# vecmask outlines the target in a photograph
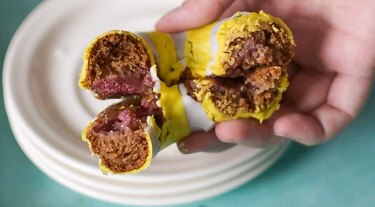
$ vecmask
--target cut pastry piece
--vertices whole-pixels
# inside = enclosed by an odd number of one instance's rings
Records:
[[[282,20],[260,11],[260,13],[238,12],[231,17],[217,22],[214,22],[206,26],[188,31],[185,46],[185,51],[187,66],[190,74],[192,78],[201,78],[209,76],[218,76],[233,77],[242,76],[258,67],[271,66],[286,66],[294,56],[294,51],[295,45],[293,36],[290,30]]]
[[[229,120],[244,118],[255,118],[261,121],[268,118],[279,107],[279,103],[282,97],[283,92],[287,89],[288,84],[287,73],[285,68],[277,66],[267,66],[255,69],[250,73],[248,73],[244,76],[234,78],[220,77],[216,77],[200,79],[190,79],[185,81],[185,86],[187,89],[187,93],[201,104],[207,114],[213,121],[218,122]]]
[[[142,100],[139,98],[133,98],[131,99],[126,99],[116,104],[110,106],[96,116],[95,120],[88,124],[82,134],[82,139],[89,144],[91,152],[99,156],[100,161],[99,163],[100,167],[104,173],[113,173],[117,174],[128,173],[135,173],[144,169],[150,164],[154,151],[153,143],[158,143],[158,138],[160,135],[160,126],[163,119],[158,107],[148,108],[141,105]]]
[[[82,88],[91,90],[98,99],[119,98],[132,94],[148,93],[152,92],[153,85],[149,70],[154,63],[154,58],[152,53],[142,38],[135,34],[130,32],[114,30],[106,33],[96,38],[86,49],[83,58],[83,67],[80,77],[79,84]]]

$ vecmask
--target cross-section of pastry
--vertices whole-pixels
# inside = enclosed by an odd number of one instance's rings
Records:
[[[287,75],[285,67],[279,66],[266,66],[254,69],[254,71],[246,73],[245,75],[232,78],[224,77],[218,77],[194,79],[185,80],[186,93],[188,94],[200,103],[211,120],[218,122],[229,120],[245,118],[255,118],[261,121],[270,117],[275,110],[279,107],[279,103],[282,97],[283,92],[287,89],[288,83]]]
[[[204,27],[188,31],[185,45],[186,63],[189,68],[183,75],[185,86],[189,94],[196,100],[201,103],[207,114],[211,119],[217,122],[233,119],[246,118],[255,118],[261,121],[268,118],[278,108],[283,92],[287,89],[288,81],[286,67],[293,57],[295,45],[291,31],[282,20],[260,11],[259,13],[238,12],[231,17],[208,25]]]
[[[294,54],[295,43],[291,32],[284,22],[261,11],[257,13],[239,12],[229,18],[212,23],[203,27],[175,34],[156,32],[135,33],[115,30],[105,33],[94,40],[87,48],[83,57],[84,61],[79,83],[82,88],[91,90],[98,99],[118,98],[119,102],[99,113],[83,132],[82,137],[89,145],[91,151],[100,157],[100,165],[103,172],[118,173],[134,173],[144,170],[150,163],[152,158],[162,149],[196,131],[211,129],[218,122],[232,119],[253,118],[261,121],[268,118],[278,108],[283,92],[287,89],[288,81],[286,68]]]
[[[105,173],[129,173],[138,171],[147,167],[151,161],[154,151],[153,143],[157,143],[157,140],[151,141],[158,138],[160,131],[159,126],[163,119],[158,108],[148,108],[141,105],[142,98],[138,97],[130,99],[126,99],[116,104],[110,106],[96,116],[95,120],[88,124],[82,135],[83,140],[88,143],[91,151],[99,156],[100,160],[100,168]]]
[[[119,98],[129,95],[134,94],[148,93],[152,92],[152,82],[149,70],[154,63],[154,57],[150,49],[143,39],[133,33],[125,31],[114,30],[104,33],[98,37],[87,47],[83,56],[83,67],[80,76],[79,84],[81,88],[88,89],[93,92],[98,99]]]
[[[272,16],[262,11],[258,13],[240,12],[235,13],[232,17],[215,22],[200,28],[187,31],[185,46],[186,61],[192,76],[196,78],[210,76],[238,77],[252,71],[257,68],[265,66],[286,66],[294,55],[294,49],[295,45],[293,36],[291,31],[285,23],[281,19]]]

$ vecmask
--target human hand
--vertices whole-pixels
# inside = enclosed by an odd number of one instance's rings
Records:
[[[288,0],[280,1],[274,0],[266,1],[244,0],[186,0],[182,6],[165,15],[156,25],[156,29],[165,32],[175,32],[201,26],[216,19],[230,16],[237,11],[256,11],[263,10],[284,20],[290,27],[294,34],[297,46],[295,58],[288,69],[290,85],[284,96],[280,109],[273,114],[271,118],[261,123],[256,120],[247,119],[227,121],[217,124],[214,130],[207,132],[196,132],[178,143],[179,150],[184,153],[190,153],[200,151],[220,151],[237,144],[255,147],[263,147],[280,142],[284,138],[296,141],[306,145],[315,145],[326,141],[332,138],[346,126],[358,115],[366,101],[374,81],[375,67],[375,16],[375,2],[371,0],[349,1],[332,0],[324,1],[304,1]]]

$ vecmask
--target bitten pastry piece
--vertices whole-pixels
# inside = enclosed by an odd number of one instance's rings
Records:
[[[142,106],[140,97],[132,97],[110,106],[96,116],[95,120],[88,124],[82,135],[83,140],[88,143],[91,151],[99,156],[100,160],[100,166],[103,172],[109,172],[118,174],[136,172],[146,168],[149,164],[153,155],[152,138],[155,138],[157,131],[153,132],[152,130],[158,127],[157,122],[161,123],[163,119],[158,107],[150,105]]]
[[[258,68],[252,72],[240,77],[232,78],[220,77],[200,79],[191,79],[184,81],[189,95],[202,104],[202,105],[210,119],[218,122],[232,119],[247,118],[255,118],[261,121],[269,117],[277,108],[282,97],[282,93],[287,89],[288,82],[285,68],[277,66],[267,66]]]
[[[283,93],[288,85],[286,67],[293,57],[295,45],[291,31],[282,20],[262,12],[256,13],[239,12],[227,19],[188,32],[187,39],[186,53],[189,70],[184,71],[185,85],[190,95],[201,103],[207,114],[211,119],[217,122],[233,119],[253,117],[261,121],[269,117],[277,109]],[[209,51],[206,58],[200,58],[204,50]]]
[[[110,31],[100,36],[92,42],[90,46],[87,47],[83,58],[84,62],[79,83],[82,88],[88,89],[94,92],[95,96],[100,99],[116,98],[120,98],[131,94],[148,93],[152,92],[153,83],[148,69],[154,64],[153,56],[142,38],[132,33],[124,31]]]

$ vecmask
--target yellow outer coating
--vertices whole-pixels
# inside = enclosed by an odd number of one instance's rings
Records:
[[[185,137],[190,134],[190,131],[183,104],[182,98],[178,88],[178,85],[174,85],[168,88],[163,82],[159,82],[161,83],[160,94],[161,94],[160,98],[160,102],[165,120],[163,124],[160,139],[160,150],[175,142]]]
[[[258,119],[261,122],[271,116],[273,112],[279,108],[279,102],[281,101],[283,92],[287,89],[288,85],[288,77],[286,73],[285,74],[281,79],[280,85],[278,89],[278,93],[274,101],[270,107],[263,111],[258,108],[253,112],[251,113],[247,112],[239,111],[233,116],[228,116],[219,111],[216,107],[212,99],[212,93],[196,94],[202,101],[201,103],[209,118],[215,122],[219,122],[229,120],[245,118],[250,118],[250,117]],[[198,85],[201,84],[205,85],[205,80],[197,80]]]
[[[155,46],[155,48],[159,54],[158,73],[159,78],[165,82],[169,86],[174,84],[178,82],[181,74],[185,67],[177,60],[176,50],[174,42],[170,34],[155,31],[146,33],[148,35]]]
[[[186,61],[187,65],[191,72],[194,77],[202,77],[206,76],[206,70],[210,61],[212,58],[210,40],[211,34],[212,28],[213,30],[214,23],[212,23],[207,25],[200,28],[193,29],[188,31],[185,43],[185,53]]]
[[[92,152],[91,149],[92,145],[91,147],[91,144],[86,137],[87,137],[87,131],[89,127],[93,124],[93,122],[89,122],[86,127],[82,130],[81,137],[82,141],[83,141],[87,143],[88,143],[90,151],[91,152]],[[93,153],[92,154],[93,156]]]
[[[94,39],[88,46],[85,50],[83,55],[82,57],[83,61],[83,65],[81,71],[79,81],[79,86],[84,89],[89,89],[88,80],[87,82],[88,76],[88,66],[90,54],[92,49],[97,41],[102,38],[108,35],[115,34],[126,35],[131,36],[140,41],[145,47],[149,56],[151,66],[155,64],[155,59],[154,57],[151,49],[144,39],[137,35],[133,33],[128,31],[117,30],[113,30],[102,34]]]

